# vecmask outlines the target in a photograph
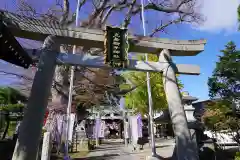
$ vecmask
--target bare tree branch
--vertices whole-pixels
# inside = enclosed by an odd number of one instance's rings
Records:
[[[88,20],[84,22],[82,22],[81,26],[84,27],[93,27],[98,17],[101,13],[102,11],[106,9],[106,6],[109,1],[110,0],[102,0],[100,4],[98,5],[100,6],[95,6],[95,10],[91,13],[93,14],[90,14]]]
[[[101,25],[107,24],[106,23],[106,22],[108,18],[114,10],[120,11],[129,6],[129,3],[128,5],[127,0],[122,0],[120,1],[116,4],[111,4],[106,7],[105,10],[107,10],[103,18],[102,17]]]
[[[67,22],[69,13],[69,1],[68,0],[64,0],[63,3],[63,14],[61,18],[60,19],[60,23],[63,24]]]
[[[84,79],[88,80],[89,82],[102,89],[103,90],[110,89],[114,89],[114,87],[112,86],[101,84],[99,84],[95,82],[89,78],[84,75],[84,73],[81,73],[81,75],[82,75]],[[77,89],[79,87],[81,87],[81,85],[78,85],[73,88]],[[85,68],[89,71],[95,73],[95,72],[88,68]],[[76,71],[78,71],[77,69]]]
[[[166,23],[163,23],[162,20],[158,27],[156,27],[150,35],[151,37],[155,35],[156,33],[161,32],[165,32],[165,29],[169,26],[173,24],[177,24],[182,22],[193,23],[201,23],[203,20],[202,15],[201,15],[195,11],[196,1],[197,0],[180,0],[175,3],[169,3],[169,1],[163,0],[162,2],[156,3],[155,3],[151,1],[143,8],[146,10],[151,10],[156,11],[161,13],[174,14],[179,17]],[[138,13],[141,12],[141,5],[135,5],[135,9],[136,10],[132,11],[132,15],[140,14]]]
[[[138,0],[132,0],[132,2],[129,8],[124,21],[123,27],[126,28],[127,28],[131,21],[132,15],[133,10],[135,5],[137,1]]]
[[[172,20],[165,24],[158,25],[160,26],[154,29],[154,31],[148,36],[153,37],[156,33],[160,32],[163,32],[164,30],[164,29],[173,24],[176,24],[184,20],[181,18],[177,18],[179,19]]]
[[[167,7],[159,6],[154,3],[150,3],[148,4],[143,8],[146,10],[153,10],[165,13],[187,13],[181,10],[177,8],[179,7],[171,8]],[[142,10],[140,9],[142,8],[140,4],[132,13],[133,14],[137,14]]]

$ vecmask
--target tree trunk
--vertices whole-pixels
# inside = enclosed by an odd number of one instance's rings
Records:
[[[68,96],[69,79],[69,75],[67,66],[61,65],[56,66],[56,67],[53,80],[54,80],[53,85],[56,86],[51,88],[51,101],[49,105],[48,106],[49,111],[49,115],[52,115],[50,119],[48,119],[48,125],[46,125],[46,128],[49,133],[50,131],[53,140],[57,140],[56,143],[56,148],[60,149],[63,145],[64,146],[66,135],[63,133],[67,132],[65,131],[65,127],[59,126],[61,127],[61,131],[60,132],[56,131],[58,127],[58,122],[57,124],[59,113],[65,121],[62,123],[66,123],[64,115],[65,115],[68,101]],[[61,53],[67,53],[61,45],[60,50]]]
[[[68,96],[69,78],[69,71],[66,66],[63,65],[59,66],[60,65],[56,66],[54,77],[54,81],[56,85],[54,88],[51,88],[52,104],[48,106],[49,110],[55,109],[61,111],[66,112],[66,109],[68,100]],[[62,53],[66,53],[66,52],[62,46],[60,48],[60,52]]]

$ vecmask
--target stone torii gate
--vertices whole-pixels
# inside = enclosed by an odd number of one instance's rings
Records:
[[[37,71],[34,80],[28,104],[20,130],[20,134],[14,151],[13,160],[31,160],[36,159],[43,121],[44,115],[46,109],[55,68],[56,65],[62,65],[66,64],[100,68],[109,68],[109,66],[104,64],[104,57],[100,56],[92,56],[88,54],[75,55],[71,54],[66,54],[57,52],[59,45],[64,44],[83,46],[89,48],[104,48],[104,32],[100,30],[96,30],[83,28],[70,28],[54,22],[49,23],[44,21],[26,17],[5,11],[0,11],[0,19],[6,24],[8,28],[14,36],[34,40],[44,41],[42,50],[26,50],[32,57],[37,59],[40,57]],[[162,72],[164,76],[163,81],[165,91],[177,144],[176,143],[177,158],[181,160],[198,160],[198,155],[196,145],[192,143],[192,142],[185,115],[180,94],[176,80],[176,74],[195,75],[200,75],[200,69],[197,65],[178,64],[174,64],[171,59],[171,56],[194,56],[204,50],[205,40],[189,40],[183,41],[144,37],[139,37],[129,36],[130,52],[159,54],[159,62],[149,62],[133,60],[129,60],[128,70],[132,70],[156,72]]]

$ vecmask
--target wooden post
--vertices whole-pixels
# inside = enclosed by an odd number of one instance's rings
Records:
[[[98,138],[99,134],[99,128],[100,126],[95,125],[95,133],[96,131],[95,136],[96,134],[95,140],[95,144],[97,148],[99,145],[99,136]],[[95,120],[95,124],[97,119],[98,122],[100,118],[100,122],[101,120],[100,113],[98,110],[97,116]]]
[[[76,138],[75,142],[76,146],[75,144],[76,149],[76,153],[78,151],[78,147],[77,149],[78,143],[78,132],[76,132]]]
[[[123,120],[124,134],[124,142],[125,146],[128,146],[127,137],[130,137],[126,134],[128,133],[127,129],[128,130],[127,126],[126,117],[126,113],[127,113],[124,107],[123,112]]]
[[[186,116],[184,110],[181,97],[177,83],[176,75],[175,70],[174,63],[173,65],[169,51],[170,50],[164,49],[160,54],[159,58],[159,62],[164,66],[163,75],[163,80],[164,88],[168,104],[169,110],[170,115],[176,139],[176,145],[177,159],[180,160],[198,160],[199,158],[197,152],[197,148],[193,145],[188,127],[187,122]]]
[[[16,144],[12,160],[36,160],[38,151],[38,148],[40,140],[45,112],[47,107],[49,95],[50,95],[50,90],[52,86],[52,82],[55,70],[57,53],[50,51],[57,49],[59,45],[56,45],[55,40],[56,40],[54,36],[48,36],[45,40],[43,46],[43,53],[41,56],[40,61],[38,65],[38,69],[36,73],[32,87],[30,96],[27,107],[24,113],[24,117],[20,127],[20,132],[19,137]]]
[[[51,136],[50,132],[46,132],[44,133],[43,142],[42,149],[41,160],[50,160],[51,152]]]

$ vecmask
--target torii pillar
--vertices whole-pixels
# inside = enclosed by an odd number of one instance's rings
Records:
[[[163,49],[159,56],[159,61],[163,66],[163,83],[167,101],[168,103],[169,111],[172,123],[175,136],[176,140],[176,145],[175,152],[176,150],[176,155],[174,155],[177,160],[199,160],[199,158],[197,150],[197,145],[193,143],[190,132],[189,130],[185,113],[181,97],[177,83],[176,72],[175,73],[176,68],[173,62],[172,61],[171,56],[169,50],[165,49]]]
[[[31,91],[30,98],[29,97],[27,108],[24,113],[24,117],[20,127],[20,132],[15,148],[13,155],[12,160],[36,160],[37,158],[38,148],[40,140],[44,118],[44,114],[45,114],[48,102],[48,98],[50,94],[50,90],[52,85],[56,63],[57,52],[52,52],[59,47],[57,40],[55,36],[48,36],[45,40],[43,45],[42,54],[38,65],[38,69],[35,75],[34,80]]]

